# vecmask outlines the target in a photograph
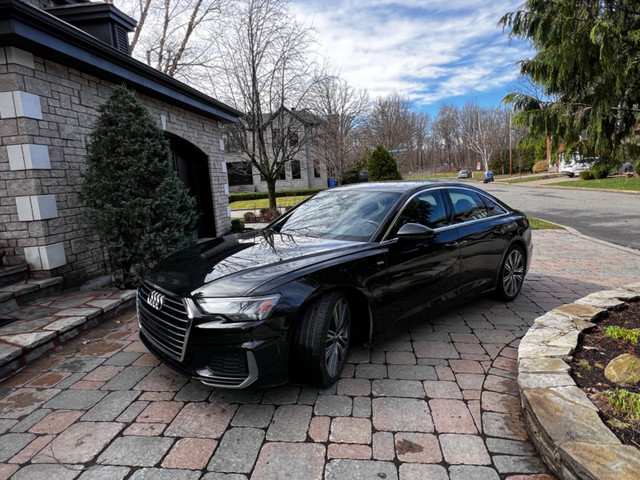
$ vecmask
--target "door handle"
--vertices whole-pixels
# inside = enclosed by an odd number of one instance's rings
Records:
[[[444,247],[448,249],[452,249],[457,248],[460,244],[460,242],[456,241],[452,242],[446,243],[445,242]]]

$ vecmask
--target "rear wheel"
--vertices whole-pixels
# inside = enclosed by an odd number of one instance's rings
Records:
[[[346,361],[347,352],[350,338],[351,316],[350,306],[347,298],[342,292],[330,292],[315,300],[305,311],[304,315],[297,328],[295,338],[295,354],[292,360],[298,363],[293,366],[301,380],[323,387],[327,387],[331,385],[338,379]]]
[[[510,301],[516,298],[520,292],[525,278],[525,259],[522,248],[515,246],[510,248],[506,256],[500,269],[498,283],[496,293],[499,298],[505,301]]]

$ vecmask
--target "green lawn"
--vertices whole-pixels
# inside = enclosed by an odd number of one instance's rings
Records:
[[[255,209],[268,208],[269,204],[269,199],[257,199],[255,200],[249,200],[233,202],[230,204],[231,210],[250,209]],[[276,200],[277,206],[282,207],[292,206],[298,204],[309,196],[291,196],[289,197],[278,197]]]
[[[429,175],[425,175],[413,176],[405,178],[405,180],[423,180],[449,178],[457,178],[458,173],[456,172],[450,172],[452,173],[433,174]]]
[[[622,177],[612,178],[588,180],[569,181],[565,182],[553,183],[552,186],[565,186],[586,188],[633,191],[640,191],[640,177],[634,177],[630,178]]]
[[[532,230],[555,229],[564,229],[559,225],[542,220],[533,217],[529,217],[530,224]]]

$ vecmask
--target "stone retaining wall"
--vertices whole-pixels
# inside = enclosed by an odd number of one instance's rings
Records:
[[[637,479],[640,471],[640,450],[622,444],[599,417],[598,409],[575,383],[569,374],[569,362],[575,350],[581,332],[593,326],[592,322],[609,310],[621,308],[626,301],[640,300],[640,283],[635,283],[619,289],[594,293],[571,304],[559,307],[538,318],[520,343],[518,361],[518,382],[525,422],[532,438],[546,463],[556,476],[563,480],[612,480]]]
[[[0,247],[11,264],[29,263],[31,270],[40,276],[63,276],[67,287],[81,283],[106,272],[105,252],[102,244],[83,217],[78,194],[86,165],[87,143],[98,116],[98,108],[111,95],[113,83],[12,47],[0,47]],[[146,107],[163,130],[199,148],[207,156],[217,236],[230,229],[226,165],[224,159],[223,125],[212,119],[136,92],[136,99]]]

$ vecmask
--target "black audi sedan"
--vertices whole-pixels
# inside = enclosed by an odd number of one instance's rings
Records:
[[[478,188],[457,183],[424,182],[364,183],[322,191],[300,204],[263,229],[205,240],[162,261],[151,271],[137,292],[137,305],[141,339],[151,352],[174,369],[211,386],[233,388],[282,384],[290,380],[326,387],[339,378],[352,341],[370,342],[398,331],[411,322],[428,319],[435,311],[478,294],[491,292],[507,302],[519,295],[533,252],[528,218]]]

